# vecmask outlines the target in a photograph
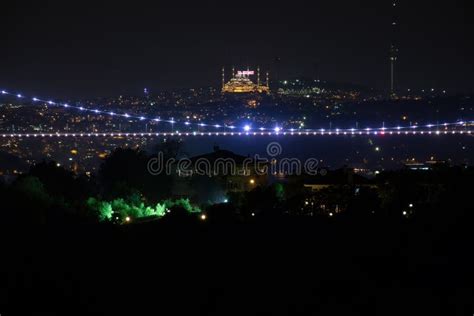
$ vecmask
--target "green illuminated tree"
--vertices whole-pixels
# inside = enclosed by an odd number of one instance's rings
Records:
[[[192,205],[188,199],[170,200],[166,200],[153,206],[148,206],[142,201],[135,196],[128,199],[117,198],[111,201],[101,201],[92,197],[88,199],[86,204],[92,213],[101,221],[111,221],[118,217],[118,222],[123,222],[128,217],[131,219],[136,219],[148,217],[162,217],[166,215],[169,210],[177,208],[184,209],[188,214],[201,212],[200,208]]]

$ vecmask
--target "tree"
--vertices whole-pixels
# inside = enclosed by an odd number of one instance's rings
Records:
[[[36,224],[45,223],[47,219],[47,213],[52,204],[52,200],[46,191],[44,186],[37,177],[27,176],[22,176],[15,181],[10,188],[2,189],[2,194],[1,198],[3,207],[2,208],[2,222],[8,224],[12,223],[31,224]]]
[[[62,199],[69,202],[73,203],[82,201],[90,195],[92,189],[89,185],[88,180],[84,177],[76,177],[73,172],[67,170],[62,167],[58,166],[56,162],[52,161],[48,162],[43,161],[31,167],[28,175],[38,178],[43,185],[46,191],[52,196],[58,199]]]
[[[162,174],[155,176],[149,173],[147,166],[149,159],[145,151],[139,150],[118,148],[109,155],[99,169],[99,180],[102,186],[104,196],[109,199],[122,198],[138,194],[142,194],[150,201],[155,202],[161,199],[169,196],[171,186],[169,176]]]

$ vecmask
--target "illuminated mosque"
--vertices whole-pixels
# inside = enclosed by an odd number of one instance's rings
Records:
[[[234,68],[232,68],[232,78],[226,84],[225,77],[225,69],[223,66],[222,71],[222,93],[239,93],[243,94],[248,93],[270,93],[269,82],[269,72],[266,73],[266,79],[265,84],[260,82],[260,68],[257,68],[256,77],[257,75],[257,83],[254,83],[249,77],[255,75],[255,71],[248,70],[244,71],[239,71],[235,72]]]

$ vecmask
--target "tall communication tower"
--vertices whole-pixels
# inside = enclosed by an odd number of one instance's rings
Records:
[[[395,67],[398,57],[398,52],[396,36],[398,27],[398,17],[397,12],[398,2],[395,0],[393,0],[392,5],[392,16],[391,35],[390,58],[391,69],[390,76],[390,95],[393,96],[395,95]]]

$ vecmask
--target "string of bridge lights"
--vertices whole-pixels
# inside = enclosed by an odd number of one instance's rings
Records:
[[[348,135],[357,136],[372,135],[376,136],[393,135],[474,135],[474,131],[468,130],[460,130],[442,131],[438,130],[434,131],[428,130],[421,130],[416,131],[383,131],[335,132],[316,132],[318,131],[310,132],[226,132],[163,132],[155,133],[151,132],[143,133],[116,133],[112,132],[108,133],[18,133],[0,134],[0,138],[53,138],[82,137],[86,138],[99,137],[129,138],[142,137],[172,137],[177,136],[181,137],[186,136],[285,136],[289,135],[294,136],[331,136]]]
[[[437,135],[446,134],[471,134],[471,130],[439,130],[439,128],[458,127],[468,126],[466,124],[474,124],[474,121],[461,121],[448,123],[436,124],[402,126],[373,128],[325,129],[285,129],[277,125],[277,126],[270,128],[263,127],[253,128],[249,123],[240,128],[234,125],[199,123],[187,121],[182,122],[171,119],[152,118],[140,115],[107,111],[81,106],[71,105],[67,103],[58,102],[32,97],[31,101],[64,108],[87,112],[99,115],[106,115],[114,117],[120,117],[128,119],[135,119],[141,121],[150,121],[160,123],[179,124],[186,126],[211,127],[225,130],[220,132],[175,132],[165,133],[161,132],[157,133],[51,133],[22,133],[0,134],[4,137],[48,137],[59,136],[66,137],[70,136],[79,137],[107,136],[116,137],[145,136],[225,136],[245,135],[247,136],[268,135],[375,135],[416,135],[433,134]],[[1,95],[13,96],[19,99],[29,99],[22,94],[15,94],[1,89]],[[431,130],[436,127],[438,130]]]

